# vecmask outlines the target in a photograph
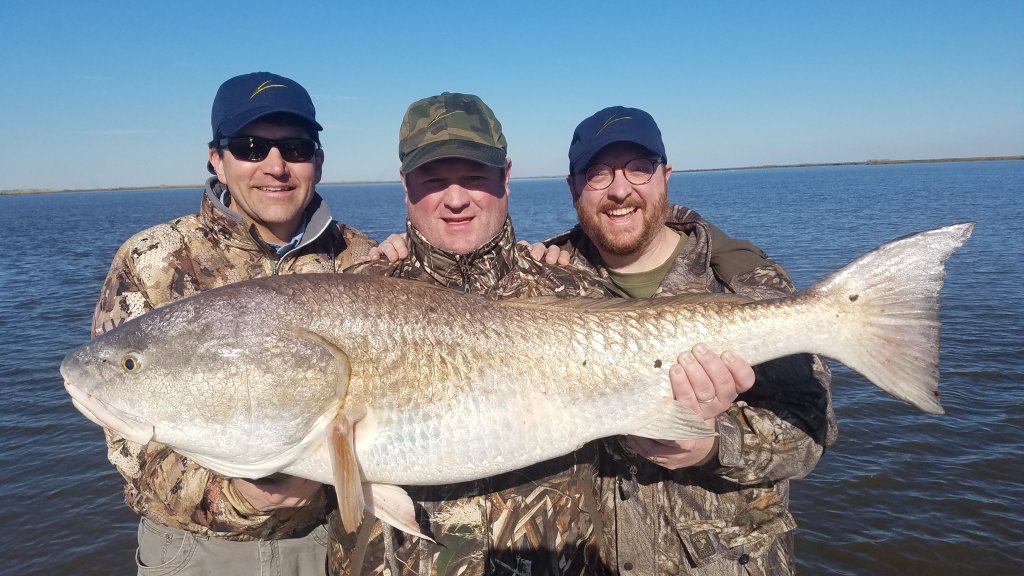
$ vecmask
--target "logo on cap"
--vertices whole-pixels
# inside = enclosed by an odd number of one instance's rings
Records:
[[[269,80],[265,81],[257,87],[250,97],[250,100],[263,91],[273,88],[286,88],[286,86],[282,84],[271,84]]]
[[[458,112],[458,110],[453,110],[439,115],[432,120],[428,125],[428,127],[432,125],[445,117],[450,116]]]
[[[633,118],[630,116],[623,116],[619,117],[612,117],[605,121],[601,128],[596,132],[595,136],[600,134],[613,123],[622,120],[629,120]]]

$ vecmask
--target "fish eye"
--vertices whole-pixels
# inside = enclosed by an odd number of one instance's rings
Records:
[[[122,357],[121,362],[121,366],[124,371],[128,373],[137,373],[143,369],[143,360],[141,355],[134,352],[130,352]]]

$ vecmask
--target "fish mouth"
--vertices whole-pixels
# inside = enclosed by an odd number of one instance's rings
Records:
[[[88,393],[76,387],[65,380],[64,385],[66,390],[71,397],[73,405],[90,420],[100,426],[112,430],[129,440],[138,444],[147,444],[155,434],[153,425],[136,416],[127,413],[104,403]]]

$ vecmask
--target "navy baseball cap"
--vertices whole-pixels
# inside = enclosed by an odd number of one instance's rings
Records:
[[[660,130],[652,116],[643,110],[619,106],[607,107],[584,120],[575,128],[568,152],[570,164],[570,176],[585,169],[592,159],[602,149],[610,144],[618,142],[630,142],[640,145],[667,162],[667,158]]]
[[[323,128],[316,120],[314,106],[307,91],[298,83],[288,78],[268,72],[255,72],[230,78],[220,86],[213,103],[211,115],[213,138],[233,136],[246,125],[262,117],[272,114],[284,113],[294,115],[310,126],[310,136],[319,143],[319,133]]]

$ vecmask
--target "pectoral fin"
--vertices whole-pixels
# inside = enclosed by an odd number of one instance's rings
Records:
[[[330,429],[329,440],[333,479],[338,500],[340,516],[345,530],[355,532],[363,516],[364,502],[361,473],[356,456],[354,430],[355,424],[366,415],[365,407],[346,406],[339,411]]]
[[[630,432],[632,435],[654,439],[669,440],[694,440],[716,435],[715,432],[708,427],[701,418],[690,409],[682,404],[672,399],[666,399],[655,417],[638,430]]]
[[[297,327],[292,329],[301,338],[314,342],[329,351],[336,360],[339,373],[338,390],[339,397],[344,397],[346,394],[351,375],[351,362],[347,354],[339,347],[334,343],[321,335],[301,327]]]
[[[365,484],[364,489],[367,500],[367,511],[379,518],[384,522],[409,534],[434,542],[432,538],[422,533],[415,516],[415,510],[413,502],[403,488],[394,485],[380,484]]]

